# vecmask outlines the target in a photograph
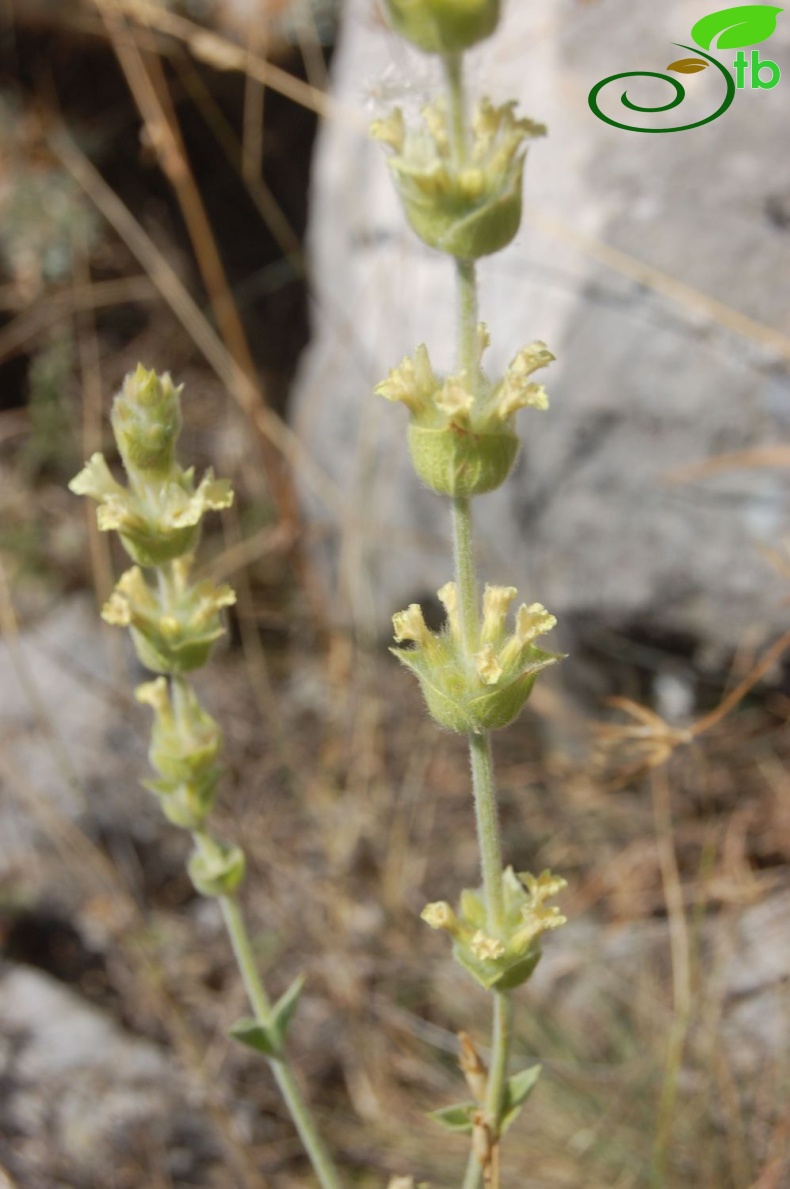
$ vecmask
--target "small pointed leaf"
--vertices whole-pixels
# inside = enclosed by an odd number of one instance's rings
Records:
[[[278,1047],[282,1048],[288,1027],[298,1005],[299,998],[305,982],[305,975],[299,975],[272,1008],[270,1031],[277,1041]]]
[[[281,1052],[279,1040],[271,1028],[266,1027],[253,1018],[241,1018],[230,1028],[230,1035],[241,1043],[261,1053],[270,1058],[278,1058]]]
[[[505,1091],[501,1128],[501,1134],[506,1131],[518,1116],[522,1107],[534,1088],[541,1072],[541,1065],[536,1065],[508,1079]]]
[[[766,41],[774,32],[778,15],[784,10],[778,7],[758,4],[737,6],[712,13],[704,17],[693,26],[690,36],[704,49],[736,49]]]
[[[684,58],[676,61],[669,65],[666,69],[679,73],[690,74],[699,72],[707,68],[709,64],[705,60],[698,58]]]
[[[430,1113],[430,1117],[442,1126],[453,1132],[471,1134],[473,1129],[472,1115],[480,1108],[475,1103],[471,1102],[455,1104]]]

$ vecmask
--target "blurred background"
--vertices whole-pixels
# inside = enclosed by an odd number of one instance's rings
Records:
[[[465,1096],[455,1059],[460,1028],[486,1043],[489,1006],[418,912],[478,880],[465,744],[426,719],[416,685],[387,652],[390,615],[414,599],[430,604],[450,572],[447,508],[413,479],[404,450],[405,413],[369,396],[374,385],[422,340],[441,370],[454,366],[453,270],[408,233],[367,122],[397,102],[414,118],[440,82],[432,64],[388,33],[377,0],[0,0],[0,1185],[39,1189],[303,1186],[311,1177],[265,1066],[226,1039],[245,1002],[215,905],[196,897],[183,867],[189,845],[143,789],[149,719],[131,695],[144,673],[98,611],[126,562],[65,484],[97,448],[115,462],[107,418],[113,393],[138,360],[185,383],[182,460],[231,478],[238,501],[204,536],[203,570],[238,590],[226,640],[199,681],[201,697],[226,731],[226,767],[217,831],[244,842],[251,863],[244,893],[262,969],[273,994],[307,973],[293,1055],[351,1185],[373,1189],[399,1173],[439,1187],[460,1183],[467,1141],[436,1130],[426,1112]],[[641,136],[597,121],[586,102],[595,82],[625,70],[665,71],[709,7],[694,1],[559,0],[550,7],[510,0],[501,34],[471,57],[470,84],[550,125],[529,153],[524,226],[512,249],[481,264],[482,313],[492,332],[491,374],[536,337],[554,350],[548,414],[521,413],[525,447],[511,482],[476,505],[480,572],[558,614],[557,648],[570,655],[495,742],[506,857],[519,870],[562,872],[569,925],[549,938],[535,979],[520,992],[514,1069],[540,1059],[541,1085],[508,1140],[502,1184],[530,1189],[785,1189],[790,1183],[790,900],[788,434],[790,418],[790,157],[787,150],[790,23],[758,48],[785,73],[774,90],[743,89],[722,119],[689,132]],[[720,104],[716,77],[683,77],[696,117]],[[660,81],[641,81],[640,103],[667,102]],[[622,117],[615,83],[604,110]]]

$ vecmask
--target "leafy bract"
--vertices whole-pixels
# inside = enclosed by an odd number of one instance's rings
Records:
[[[505,1086],[502,1107],[502,1114],[499,1131],[503,1135],[519,1115],[521,1109],[534,1088],[541,1073],[541,1065],[535,1065],[509,1078]],[[469,1101],[455,1104],[430,1113],[431,1119],[452,1132],[471,1134],[474,1128],[476,1116],[480,1115],[481,1107],[474,1102]]]
[[[283,995],[271,1009],[269,1018],[265,1021],[247,1017],[241,1019],[234,1024],[230,1031],[230,1035],[243,1044],[263,1054],[273,1060],[281,1059],[286,1033],[297,1006],[304,983],[304,976],[298,976]]]
[[[501,1132],[504,1133],[517,1118],[523,1105],[536,1085],[541,1072],[541,1065],[535,1065],[509,1078],[506,1087],[501,1126]]]
[[[476,1103],[470,1101],[456,1104],[430,1112],[430,1117],[436,1122],[448,1130],[467,1134],[471,1134],[473,1130],[473,1118],[476,1112],[480,1109]]]

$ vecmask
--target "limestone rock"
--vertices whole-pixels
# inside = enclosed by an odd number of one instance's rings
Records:
[[[85,1175],[99,1174],[117,1160],[120,1145],[147,1131],[148,1141],[162,1143],[172,1126],[178,1095],[175,1075],[168,1069],[166,1058],[154,1045],[123,1033],[117,1025],[61,984],[40,972],[22,967],[0,968],[0,1069],[4,1088],[3,1131],[11,1140],[15,1167],[26,1184],[43,1184],[56,1168]]]
[[[145,772],[145,715],[122,693],[142,673],[131,660],[124,687],[113,683],[108,646],[111,638],[99,620],[94,598],[83,595],[61,603],[35,625],[22,631],[18,642],[0,640],[0,730],[5,744],[0,772],[0,874],[21,868],[34,847],[36,834],[56,826],[58,817],[145,832],[147,823],[159,810],[140,787],[135,774]],[[123,665],[125,641],[118,634],[116,660]]]

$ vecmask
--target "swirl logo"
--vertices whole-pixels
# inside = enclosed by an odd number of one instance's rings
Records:
[[[595,116],[614,127],[627,131],[654,134],[684,131],[702,126],[719,118],[731,106],[737,91],[746,88],[748,78],[751,89],[771,89],[779,83],[781,72],[777,64],[767,59],[761,59],[757,50],[752,50],[750,59],[744,54],[743,49],[767,40],[775,30],[778,16],[784,9],[767,5],[743,5],[711,13],[696,23],[690,32],[697,46],[674,44],[696,56],[674,60],[666,69],[676,74],[695,74],[712,67],[721,75],[725,88],[723,99],[717,109],[708,116],[671,127],[643,127],[612,118],[601,109],[598,99],[602,91],[611,84],[634,78],[658,79],[669,84],[675,95],[665,104],[643,105],[630,100],[627,89],[620,96],[620,104],[631,112],[651,114],[667,112],[679,107],[686,97],[686,90],[681,81],[669,74],[646,70],[622,72],[603,79],[591,89],[588,99],[589,106]],[[704,51],[712,49],[717,50],[738,49],[732,70]]]

